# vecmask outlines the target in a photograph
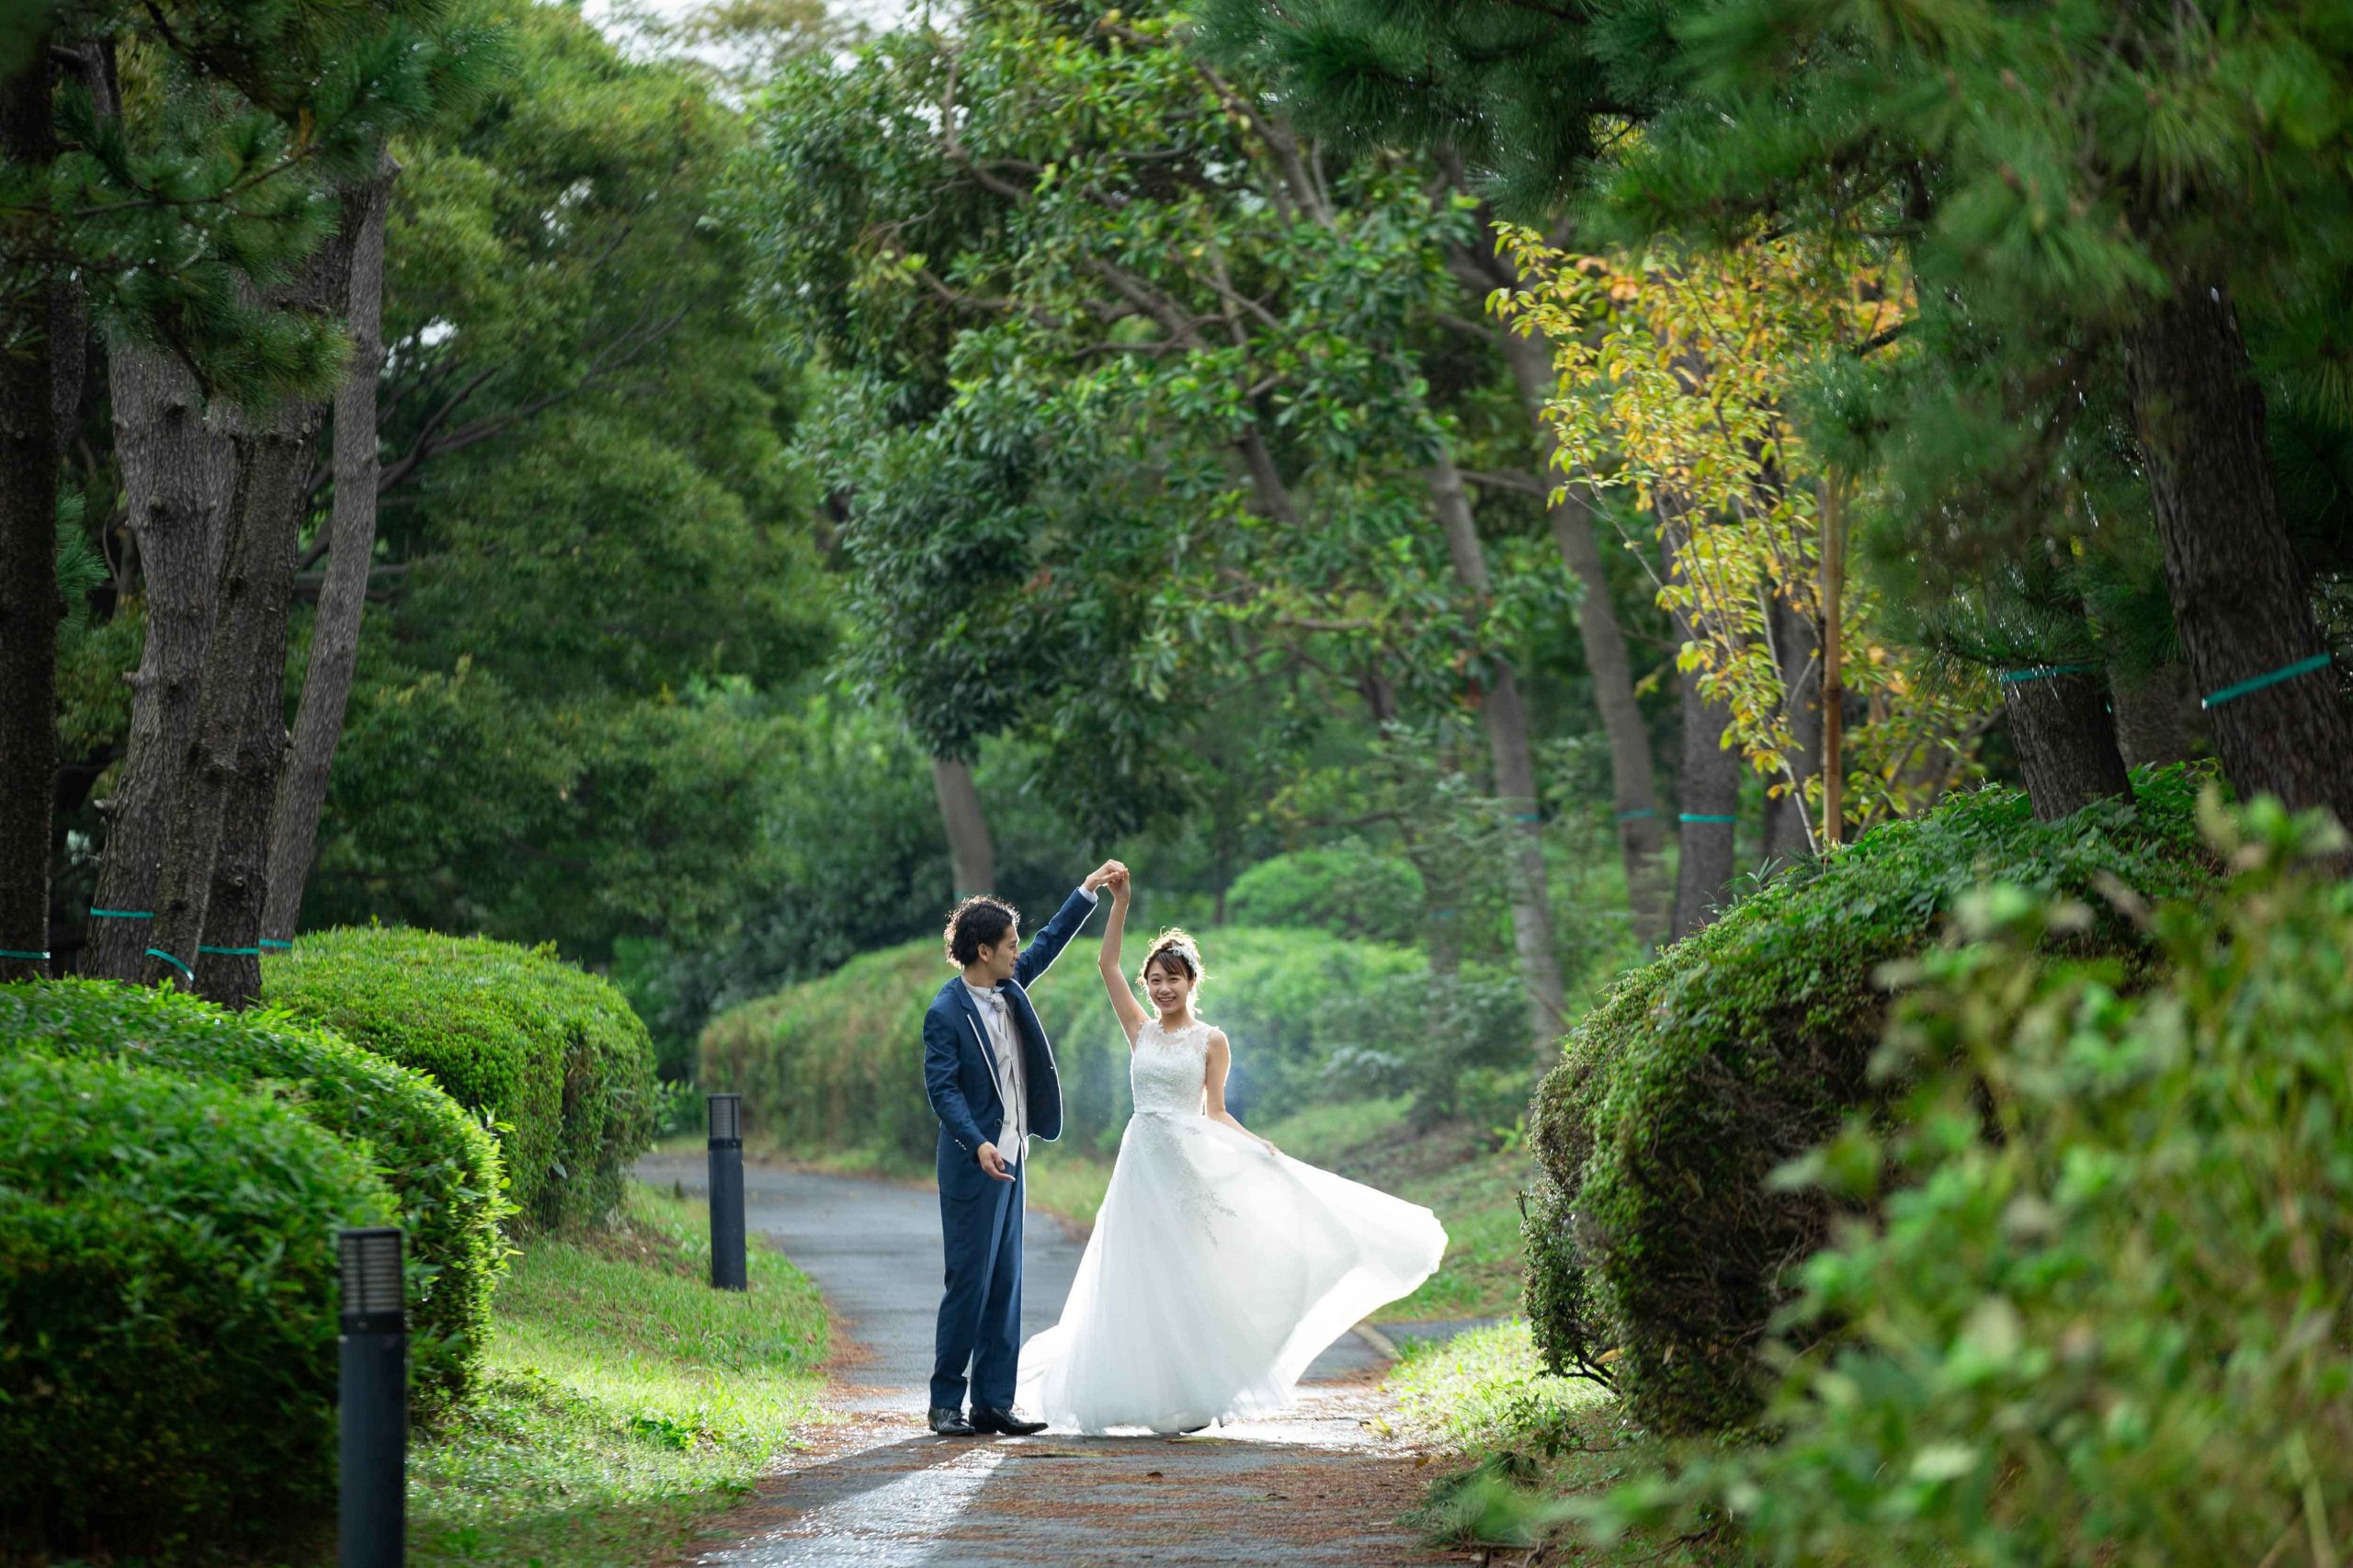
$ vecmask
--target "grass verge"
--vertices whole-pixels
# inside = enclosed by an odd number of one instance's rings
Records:
[[[1597,1384],[1546,1373],[1523,1320],[1461,1335],[1442,1346],[1409,1346],[1387,1382],[1398,1402],[1392,1429],[1400,1437],[1450,1452],[1455,1463],[1430,1485],[1421,1506],[1406,1517],[1435,1546],[1490,1561],[1571,1564],[1644,1564],[1665,1568],[1720,1568],[1733,1561],[1715,1541],[1637,1533],[1605,1544],[1588,1540],[1574,1521],[1578,1500],[1659,1471],[1662,1447],[1626,1420],[1617,1401]]]
[[[538,1239],[517,1258],[495,1300],[488,1385],[472,1409],[415,1444],[410,1462],[410,1563],[611,1568],[663,1560],[690,1544],[713,1516],[741,1497],[769,1459],[815,1417],[827,1327],[815,1287],[781,1255],[755,1246],[749,1259],[750,1290],[741,1294],[711,1290],[703,1210],[632,1184],[613,1233]]]

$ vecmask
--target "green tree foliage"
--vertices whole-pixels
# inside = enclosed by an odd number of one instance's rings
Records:
[[[392,1222],[398,1209],[366,1157],[289,1107],[238,1087],[123,1064],[14,1054],[0,1062],[0,1313],[9,1324],[10,1353],[0,1364],[0,1510],[11,1555],[128,1553],[171,1559],[227,1551],[278,1551],[330,1537],[335,1493],[335,1229]],[[135,1128],[138,1157],[125,1158],[125,1139]]]
[[[380,386],[382,505],[371,606],[304,913],[312,925],[379,917],[543,940],[601,962],[620,938],[704,931],[730,917],[773,868],[763,813],[780,757],[776,715],[831,642],[831,613],[807,533],[808,494],[784,449],[801,398],[798,381],[744,319],[742,246],[710,218],[715,179],[740,138],[740,121],[688,67],[629,60],[575,13],[538,6],[505,17],[509,72],[476,105],[395,144],[402,170],[388,226],[384,369]],[[325,550],[321,510],[306,553]]]
[[[826,355],[836,382],[811,446],[841,506],[868,684],[891,693],[935,756],[962,756],[979,736],[1010,730],[1044,747],[1081,823],[1100,831],[1131,827],[1196,793],[1209,717],[1244,687],[1274,685],[1303,710],[1361,700],[1375,719],[1461,707],[1480,718],[1515,836],[1503,840],[1519,966],[1548,1042],[1563,1003],[1537,839],[1531,737],[1518,676],[1531,628],[1560,595],[1525,495],[1468,476],[1522,464],[1529,437],[1487,345],[1455,335],[1449,259],[1472,237],[1472,208],[1404,159],[1343,155],[1301,136],[1255,81],[1232,81],[1184,50],[1181,17],[1127,12],[1085,23],[1041,7],[984,7],[956,35],[916,29],[886,37],[847,66],[813,61],[769,92],[743,208],[771,263],[778,310]]]
[[[95,419],[94,337],[122,349],[159,348],[223,403],[248,413],[331,386],[345,346],[331,318],[288,308],[283,292],[336,229],[338,182],[371,165],[386,134],[418,119],[480,68],[479,36],[438,26],[430,6],[394,1],[324,8],[278,0],[251,5],[186,0],[170,5],[16,8],[10,66],[0,87],[0,975],[39,971],[51,946],[49,896],[58,771],[56,628],[74,615],[52,565],[53,529],[101,463],[79,462],[81,484],[64,475]]]
[[[1825,423],[1882,450],[1907,484],[1893,500],[1912,538],[1965,560],[1978,498],[1993,497],[1991,554],[2032,562],[2040,540],[2151,527],[2161,542],[2174,619],[2197,690],[2211,697],[2280,669],[2302,668],[2212,706],[2215,744],[2234,787],[2353,813],[2353,717],[2337,677],[2311,662],[2325,652],[2308,604],[2310,574],[2345,570],[2344,538],[2313,523],[2333,504],[2327,460],[2353,414],[2341,393],[2345,236],[2353,217],[2342,161],[2353,139],[2353,55],[2334,6],[2014,7],[1962,3],[1919,7],[1903,28],[1880,32],[1843,16],[1763,0],[1679,14],[1681,89],[1609,178],[1606,205],[1636,226],[1691,225],[1737,237],[1761,220],[1897,245],[1920,281],[1916,351],[1893,360],[1895,387],[1875,398],[1833,397]],[[2097,510],[2119,488],[2102,448],[2127,455],[2142,490],[2121,516]],[[1999,421],[2012,433],[1990,443],[1972,438]]]
[[[2216,848],[2237,870],[2226,895],[2147,907],[2113,890],[2107,897],[2151,932],[2165,978],[2143,989],[2122,964],[2081,950],[2095,905],[2003,885],[1966,901],[1951,943],[1911,963],[1883,1052],[1887,1069],[1915,1083],[1888,1124],[1852,1126],[1782,1174],[1780,1185],[1874,1210],[1803,1267],[1787,1352],[1836,1327],[1836,1354],[1789,1354],[1769,1415],[1779,1435],[1760,1449],[1698,1455],[1674,1482],[1650,1477],[1607,1501],[1606,1522],[1712,1512],[1770,1563],[2252,1560],[2311,1566],[2337,1561],[2353,1517],[2353,1478],[2330,1460],[2353,1441],[2344,1401],[2353,1281],[2342,1220],[2352,1201],[2344,1131],[2353,1101],[2345,1041],[2353,906],[2344,884],[2313,875],[2308,857],[2341,848],[2341,834],[2261,801],[2241,815],[2204,814]]]

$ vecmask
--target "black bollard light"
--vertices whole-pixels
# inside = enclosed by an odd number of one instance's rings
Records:
[[[711,1282],[714,1289],[740,1290],[747,1290],[746,1242],[741,1130],[741,1096],[734,1094],[712,1094],[708,1096],[709,1117],[710,1219],[711,1241]]]
[[[350,1228],[338,1231],[341,1298],[339,1568],[400,1568],[405,1558],[404,1503],[407,1410],[405,1381],[407,1346],[403,1282],[403,1233],[395,1228]]]

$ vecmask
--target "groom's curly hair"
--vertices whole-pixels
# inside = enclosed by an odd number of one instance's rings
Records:
[[[980,948],[996,945],[1018,924],[1018,909],[992,894],[967,897],[950,912],[942,937],[949,960],[961,968],[976,962]]]

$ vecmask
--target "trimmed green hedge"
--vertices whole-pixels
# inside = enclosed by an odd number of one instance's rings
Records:
[[[2217,871],[2194,824],[2199,777],[2177,767],[2140,778],[2138,804],[2110,801],[2049,826],[2035,823],[2024,794],[1996,788],[1951,798],[1925,818],[1887,824],[1828,859],[1787,874],[1623,981],[1569,1036],[1564,1059],[1538,1089],[1530,1135],[1547,1178],[1531,1197],[1528,1306],[1540,1345],[1557,1369],[1576,1369],[1616,1347],[1615,1378],[1636,1416],[1662,1432],[1691,1433],[1736,1427],[1757,1409],[1756,1351],[1775,1311],[1789,1296],[1788,1269],[1822,1244],[1833,1210],[1819,1190],[1780,1190],[1768,1179],[1777,1168],[1832,1134],[1853,1109],[1882,1107],[1897,1087],[1868,1074],[1889,1002],[1876,977],[1881,964],[1921,952],[1959,897],[1990,881],[2084,900],[2098,913],[2070,949],[2140,960],[2146,940],[2097,890],[2110,877],[2154,901],[2211,886]]]
[[[242,1546],[294,1560],[331,1519],[335,1481],[336,1290],[335,1233],[341,1226],[391,1223],[397,1206],[361,1155],[278,1102],[234,1088],[111,1062],[28,1055],[0,1061],[0,1516],[14,1549],[150,1553],[172,1562]]]
[[[530,949],[485,938],[452,937],[405,927],[347,927],[302,936],[291,950],[263,962],[263,1000],[326,1027],[370,1051],[426,1074],[461,1105],[494,1123],[516,1203],[527,1217],[541,1226],[602,1221],[618,1205],[628,1165],[651,1142],[654,1099],[653,1050],[645,1028],[617,987],[555,957],[551,945]]]
[[[920,1028],[924,1009],[954,971],[930,939],[861,956],[819,980],[795,984],[716,1017],[702,1033],[698,1080],[706,1088],[741,1092],[756,1135],[784,1146],[863,1155],[887,1166],[928,1167],[938,1126],[923,1090]],[[1233,1038],[1245,1117],[1256,1119],[1317,1099],[1394,1091],[1370,1055],[1403,1059],[1405,1042],[1389,1037],[1420,1028],[1399,990],[1427,971],[1422,958],[1409,950],[1311,931],[1224,926],[1200,937],[1208,974],[1199,1007]],[[1063,1145],[1103,1153],[1113,1147],[1128,1114],[1127,1049],[1096,967],[1097,942],[1084,937],[1073,942],[1030,995],[1055,1049],[1066,1110]],[[1149,937],[1131,932],[1125,958],[1139,961]]]
[[[417,1414],[426,1420],[468,1393],[478,1372],[494,1288],[505,1266],[503,1174],[494,1140],[425,1074],[392,1062],[290,1016],[264,1009],[236,1015],[183,993],[97,981],[64,979],[0,986],[0,1052],[116,1057],[127,1062],[237,1085],[261,1085],[320,1128],[350,1142],[380,1169],[400,1202],[408,1249],[412,1388]]]

